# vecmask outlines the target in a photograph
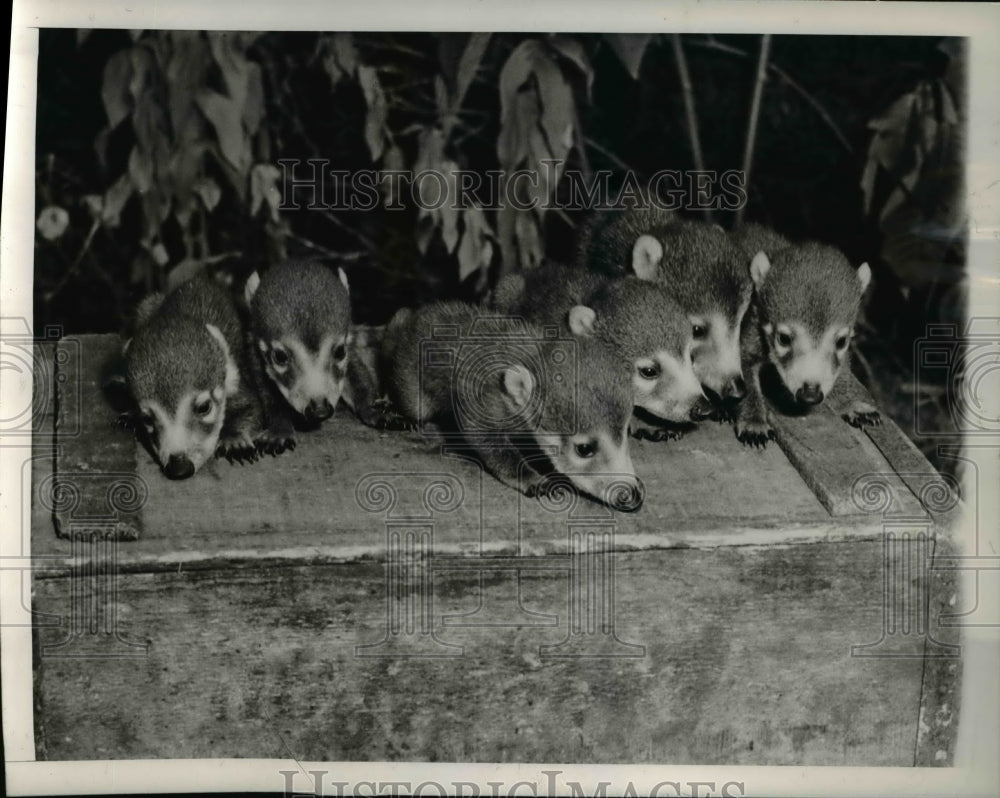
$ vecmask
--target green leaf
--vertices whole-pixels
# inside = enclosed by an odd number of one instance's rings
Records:
[[[532,73],[536,56],[542,51],[542,46],[537,39],[529,39],[524,41],[512,51],[501,70],[499,84],[501,104],[501,122],[505,124],[511,114],[516,113],[519,91],[525,82]]]
[[[591,96],[594,77],[594,72],[586,52],[579,40],[562,34],[555,34],[549,37],[548,42],[559,54],[573,63],[585,77],[586,83],[586,95],[589,101]]]
[[[482,210],[474,206],[465,210],[463,214],[464,231],[457,253],[459,268],[459,281],[463,282],[474,272],[488,268],[492,260],[493,250],[493,244],[490,238],[491,232]]]
[[[460,107],[468,90],[479,68],[491,37],[491,33],[471,33],[458,65],[455,81],[455,94],[452,109],[456,112]]]
[[[109,128],[113,130],[132,112],[133,104],[128,89],[132,71],[131,50],[123,50],[111,56],[104,68],[101,93],[104,109],[109,121]]]
[[[344,77],[354,77],[358,67],[358,59],[352,33],[339,32],[332,34],[327,34],[324,38],[324,51],[323,66],[333,85],[337,85]]]
[[[265,116],[265,104],[263,84],[260,66],[253,62],[247,62],[247,90],[243,110],[243,123],[247,132],[252,135],[257,132]]]
[[[534,69],[538,84],[539,95],[541,103],[541,125],[545,135],[551,157],[562,160],[566,159],[569,149],[568,142],[572,142],[573,122],[575,115],[575,106],[571,88],[557,65],[545,55],[540,55],[536,60]]]
[[[365,140],[370,152],[373,161],[378,161],[384,150],[386,143],[386,128],[388,109],[384,94],[375,69],[369,66],[359,66],[357,70],[359,82],[362,88],[368,108],[365,124]]]
[[[137,145],[132,149],[128,161],[128,174],[135,189],[141,194],[145,193],[151,188],[153,180],[153,164],[149,156]]]
[[[193,191],[201,200],[206,210],[210,212],[217,206],[221,198],[221,190],[216,181],[209,177],[202,177],[193,184]]]
[[[125,204],[132,195],[134,189],[127,171],[108,189],[103,198],[102,211],[102,222],[106,227],[115,228],[120,224],[120,214]]]
[[[540,113],[538,97],[536,92],[527,90],[518,92],[513,103],[513,109],[504,120],[498,139],[497,147],[498,157],[502,167],[509,170],[516,169],[528,155],[530,134],[538,125]]]
[[[205,261],[195,259],[186,257],[169,271],[166,278],[166,291],[168,292],[180,285],[190,280],[204,271],[205,265]]]
[[[515,232],[517,239],[518,260],[522,269],[533,269],[540,265],[543,258],[543,248],[537,218],[529,211],[518,211],[514,221]]]
[[[255,164],[251,170],[250,177],[250,190],[251,194],[250,211],[251,215],[255,215],[260,207],[266,203],[271,221],[279,221],[279,207],[281,203],[281,192],[278,186],[282,175],[281,171],[272,164]]]
[[[248,83],[249,63],[237,48],[238,38],[227,32],[209,32],[207,36],[212,57],[221,72],[226,88],[226,93],[236,106],[242,108],[245,103],[248,90]]]
[[[647,46],[653,35],[648,34],[628,34],[606,33],[603,37],[621,61],[633,79],[638,79],[641,62]]]
[[[242,109],[230,98],[211,90],[203,89],[196,94],[196,104],[214,128],[222,154],[228,163],[241,173],[245,172],[250,160],[248,141],[242,127]]]
[[[444,161],[441,165],[441,170],[446,179],[447,196],[439,211],[441,220],[442,240],[449,254],[453,252],[458,243],[459,237],[458,223],[459,211],[455,203],[457,193],[456,178],[455,173],[458,169],[458,165],[452,161]]]

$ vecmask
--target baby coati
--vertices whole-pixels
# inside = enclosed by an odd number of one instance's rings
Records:
[[[124,351],[125,381],[133,401],[133,426],[155,455],[164,474],[171,479],[187,479],[216,454],[239,460],[254,460],[257,454],[255,440],[261,429],[261,407],[251,372],[252,364],[246,346],[245,329],[234,300],[223,286],[205,275],[186,282],[165,296],[156,293],[143,301],[137,311],[136,330]]]
[[[754,302],[745,320],[742,339],[743,368],[747,381],[748,394],[736,413],[736,434],[742,442],[763,446],[773,433],[761,387],[761,378],[774,374],[777,394],[772,398],[795,413],[822,403],[826,397],[851,425],[879,424],[879,411],[856,392],[853,381],[844,381],[834,390],[842,370],[849,367],[849,349],[861,300],[872,276],[867,262],[855,270],[837,248],[813,242],[793,244],[770,229],[751,223],[734,232],[733,237],[751,259],[750,273],[754,286]]]
[[[385,427],[375,376],[355,354],[348,280],[341,269],[335,271],[316,261],[292,259],[276,264],[260,275],[253,273],[246,283],[244,296],[250,312],[252,346],[259,354],[267,385],[264,395],[267,429],[261,439],[260,448],[267,453],[275,454],[295,447],[295,426],[313,427],[331,417],[341,397],[365,424]]]
[[[447,434],[457,434],[492,475],[529,495],[540,495],[562,475],[580,492],[625,512],[639,509],[645,494],[631,462],[627,429],[632,407],[631,374],[621,358],[597,341],[563,335],[558,328],[542,328],[519,319],[498,317],[461,302],[440,302],[415,311],[399,310],[387,327],[383,342],[386,379],[395,408],[421,426],[431,422]]]
[[[745,394],[739,351],[741,323],[750,301],[752,287],[747,268],[749,260],[721,228],[701,222],[681,219],[667,211],[647,208],[608,211],[598,215],[584,228],[579,245],[579,261],[590,270],[612,276],[628,274],[663,285],[688,317],[694,340],[692,355],[695,373],[714,401],[729,413]]]
[[[530,272],[507,275],[498,284],[490,303],[494,310],[545,325],[561,325],[575,335],[596,338],[616,351],[631,369],[635,406],[656,418],[673,422],[697,421],[709,416],[711,409],[693,369],[691,353],[694,344],[690,323],[664,286],[629,276],[615,280],[589,271],[549,263]]]

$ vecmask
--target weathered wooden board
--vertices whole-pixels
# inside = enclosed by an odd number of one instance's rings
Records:
[[[98,375],[119,344],[113,336],[85,336],[80,372],[67,374],[68,382],[82,381],[86,411],[83,415],[84,434],[61,442],[57,479],[69,495],[82,494],[86,505],[58,513],[68,525],[75,514],[88,519],[108,511],[115,498],[123,536],[142,533],[144,546],[123,552],[123,563],[137,557],[162,566],[244,554],[249,557],[295,557],[308,548],[320,559],[338,560],[379,555],[384,517],[364,511],[362,494],[381,473],[403,494],[395,513],[422,510],[420,493],[436,473],[450,475],[466,494],[455,510],[435,514],[435,545],[442,550],[514,554],[562,547],[565,536],[565,514],[524,498],[490,478],[465,459],[441,457],[439,445],[411,433],[383,433],[361,426],[341,407],[338,417],[315,432],[301,434],[297,450],[244,467],[216,459],[189,481],[171,482],[161,475],[148,453],[135,445],[126,431],[114,428],[114,412],[102,401]],[[728,425],[707,424],[675,442],[633,442],[633,460],[648,492],[640,513],[614,515],[618,543],[623,547],[708,546],[879,534],[879,516],[866,512],[852,493],[856,479],[877,473],[889,482],[895,500],[913,515],[921,515],[920,505],[867,436],[829,414],[794,420],[802,429],[792,461],[776,445],[760,451],[739,445]],[[837,480],[833,516],[810,488],[834,474]],[[39,541],[40,553],[65,553],[68,545],[49,538]],[[849,524],[834,516],[851,516]]]
[[[908,640],[910,657],[851,657],[852,646],[879,641],[883,626],[881,547],[875,542],[660,551],[618,556],[614,610],[618,640],[641,648],[620,648],[625,657],[552,657],[541,648],[567,639],[567,574],[559,571],[522,573],[519,592],[525,609],[557,618],[556,625],[501,625],[526,619],[508,611],[516,585],[513,571],[468,572],[434,571],[433,642],[409,649],[403,644],[359,656],[355,646],[377,643],[387,635],[383,566],[376,563],[121,576],[117,594],[123,636],[149,645],[146,658],[99,661],[42,657],[47,756],[55,759],[163,757],[291,757],[314,760],[389,760],[912,765],[921,689],[920,639]],[[68,580],[46,579],[38,583],[36,605],[53,613],[67,606]],[[478,626],[444,625],[441,616],[474,612],[482,602]],[[40,636],[43,647],[60,639],[49,629]],[[407,656],[418,651],[450,656]]]

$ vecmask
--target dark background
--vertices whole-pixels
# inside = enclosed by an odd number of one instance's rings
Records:
[[[203,267],[231,275],[235,284],[282,255],[311,254],[342,265],[350,276],[357,322],[383,323],[398,306],[449,296],[479,299],[503,269],[521,268],[497,242],[499,219],[486,210],[487,232],[477,233],[475,254],[488,253],[482,268],[470,269],[444,237],[440,219],[418,219],[416,210],[321,213],[305,209],[273,215],[253,197],[252,169],[285,158],[327,158],[336,169],[405,168],[442,158],[473,171],[503,168],[497,145],[513,122],[503,117],[504,70],[531,39],[546,62],[515,89],[539,98],[545,125],[553,90],[570,103],[559,110],[576,132],[568,164],[586,170],[611,169],[617,182],[628,168],[644,178],[662,168],[689,170],[696,167],[679,69],[687,66],[705,169],[740,169],[749,128],[757,129],[745,218],[766,222],[792,239],[816,239],[839,246],[855,265],[869,261],[875,278],[856,338],[855,370],[885,409],[912,435],[914,412],[948,419],[947,387],[913,371],[913,347],[930,323],[962,321],[965,245],[961,176],[966,115],[964,46],[958,40],[900,37],[774,36],[758,119],[749,117],[761,36],[684,35],[682,65],[670,36],[612,37],[593,35],[494,34],[471,69],[461,61],[470,41],[460,34],[352,34],[346,57],[328,33],[269,33],[229,39],[221,51],[199,33],[181,41],[161,32],[41,30],[38,72],[35,298],[35,328],[58,323],[68,333],[120,331],[141,295]],[[235,170],[220,154],[222,131],[212,115],[192,110],[188,129],[179,125],[177,107],[204,92],[233,99],[231,74],[243,74],[251,63],[262,88],[259,125],[243,124],[247,161]],[[185,226],[172,215],[183,192],[172,159],[185,136],[206,146],[192,168],[219,190],[214,202],[198,206]],[[571,258],[579,215],[569,212],[536,217],[540,248],[555,258]],[[133,191],[118,213],[106,214],[115,181],[130,173],[136,185],[151,181],[145,192]],[[162,57],[142,74],[119,68],[141,47]],[[452,96],[465,74],[469,81],[456,118],[449,122],[440,95]],[[444,152],[429,156],[427,132],[452,125]],[[117,97],[125,116],[109,127],[109,98]],[[378,82],[376,97],[358,67],[370,67]],[[713,220],[730,228],[734,214],[716,211]],[[154,202],[158,191],[175,198],[169,207]],[[463,216],[459,230],[470,235],[469,217]]]

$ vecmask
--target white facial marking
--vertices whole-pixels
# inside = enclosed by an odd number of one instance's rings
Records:
[[[239,372],[238,367],[233,358],[227,341],[216,325],[206,324],[207,329],[222,350],[225,360],[225,390],[227,396],[232,396],[239,390]]]

